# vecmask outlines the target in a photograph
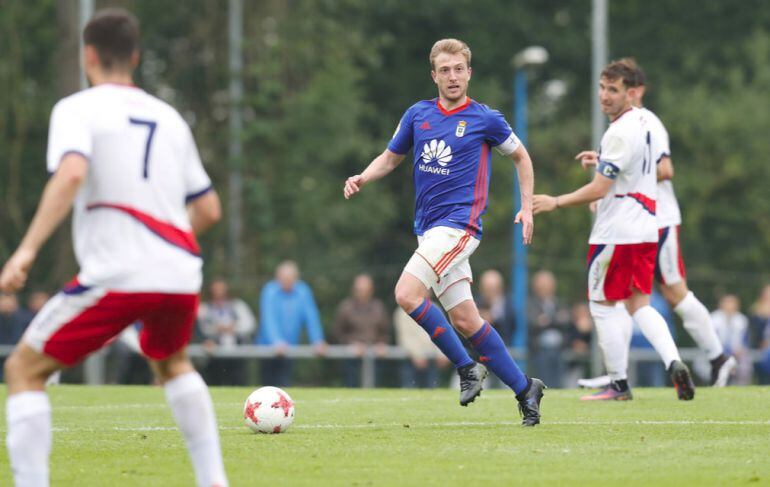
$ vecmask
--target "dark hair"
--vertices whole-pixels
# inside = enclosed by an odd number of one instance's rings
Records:
[[[109,8],[98,11],[91,19],[86,26],[83,33],[84,44],[96,47],[100,62],[104,69],[111,70],[117,67],[124,67],[129,65],[133,54],[138,48],[139,38],[139,23],[136,17],[124,9],[116,8]]]
[[[635,58],[631,57],[627,57],[619,60],[618,62],[625,64],[635,71],[635,82],[634,87],[642,86],[646,86],[646,75],[642,68],[638,64]]]
[[[623,83],[626,88],[636,87],[639,86],[639,80],[637,76],[637,68],[631,66],[623,60],[618,61],[614,61],[608,64],[601,73],[601,77],[613,81],[618,79],[622,79]]]

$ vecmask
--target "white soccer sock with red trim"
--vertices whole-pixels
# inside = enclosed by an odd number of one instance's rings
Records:
[[[646,305],[637,310],[634,314],[633,317],[645,337],[652,345],[662,359],[667,370],[673,360],[681,360],[678,350],[665,320],[652,306]]]
[[[625,310],[615,306],[608,306],[591,301],[589,305],[591,314],[597,331],[598,343],[602,353],[607,372],[612,381],[627,379],[628,357],[628,347],[626,338],[627,332],[627,324],[623,322],[623,315],[629,315]]]
[[[723,346],[717,335],[712,322],[710,314],[704,305],[697,299],[691,291],[686,296],[673,310],[682,318],[684,327],[691,336],[699,348],[705,351],[709,360],[714,360],[724,353]]]
[[[51,423],[51,407],[47,394],[42,391],[29,391],[10,395],[7,400],[7,444],[14,480],[14,484],[18,487],[47,487],[49,483],[49,461],[52,440]]]
[[[196,372],[189,372],[176,377],[166,383],[164,387],[167,400],[177,424],[185,439],[195,473],[197,486],[202,487],[226,487],[228,483],[224,469],[218,431],[212,401],[206,385],[201,376]]]

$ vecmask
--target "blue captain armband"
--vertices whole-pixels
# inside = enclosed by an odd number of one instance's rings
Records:
[[[597,168],[597,172],[606,177],[612,179],[616,179],[620,171],[620,169],[615,165],[609,162],[600,160]]]

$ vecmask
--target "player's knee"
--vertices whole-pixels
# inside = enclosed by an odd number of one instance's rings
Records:
[[[452,318],[452,324],[457,331],[466,337],[472,336],[476,332],[480,326],[476,321],[464,316]]]
[[[423,298],[416,293],[404,286],[397,285],[394,293],[397,304],[408,313],[410,313],[419,307],[423,300]]]
[[[7,359],[4,364],[4,376],[10,391],[20,386],[31,385],[44,384],[50,372],[46,370],[39,364],[27,357],[22,350],[16,348]]]
[[[187,356],[185,352],[179,352],[165,359],[151,361],[151,366],[156,376],[161,383],[164,383],[178,376],[195,371],[194,367]]]

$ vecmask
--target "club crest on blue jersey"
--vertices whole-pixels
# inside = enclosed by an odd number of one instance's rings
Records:
[[[463,121],[458,122],[455,133],[456,138],[457,137],[463,137],[467,124],[467,122],[463,120]]]

